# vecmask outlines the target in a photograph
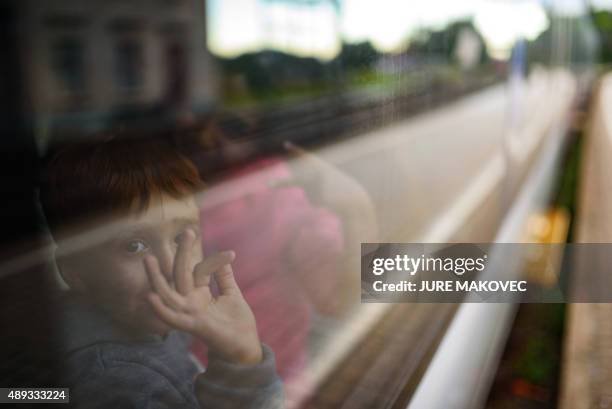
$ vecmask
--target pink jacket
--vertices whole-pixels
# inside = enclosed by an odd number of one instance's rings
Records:
[[[218,188],[213,187],[204,197],[201,207],[202,239],[205,254],[225,250],[233,250],[237,253],[233,266],[237,281],[255,315],[261,340],[275,351],[280,376],[286,380],[302,369],[307,358],[307,345],[313,309],[327,301],[333,302],[334,292],[340,282],[338,269],[344,246],[341,222],[336,215],[326,209],[313,206],[302,188],[288,183],[286,187],[273,187],[276,182],[291,179],[291,169],[282,159],[268,158],[252,163],[237,172]],[[195,348],[196,354],[203,358],[201,346]]]

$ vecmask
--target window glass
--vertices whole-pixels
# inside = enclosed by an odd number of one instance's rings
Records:
[[[389,407],[409,399],[458,306],[452,304],[361,304],[360,295],[368,291],[360,279],[361,243],[401,243],[492,242],[543,140],[530,131],[546,129],[562,120],[548,109],[563,110],[580,83],[591,75],[598,43],[583,9],[553,1],[460,0],[396,1],[187,0],[93,4],[32,4],[16,12],[29,30],[16,46],[25,55],[18,71],[23,78],[24,114],[41,171],[33,179],[42,244],[10,265],[15,272],[30,260],[42,260],[56,298],[61,342],[70,355],[65,374],[76,384],[88,378],[89,346],[108,347],[105,336],[134,346],[137,355],[150,353],[190,382],[206,367],[210,376],[221,370],[223,382],[248,382],[219,362],[252,364],[275,358],[277,374],[284,384],[288,407]],[[69,22],[42,23],[57,7],[78,16],[79,33],[53,37],[50,67],[36,63],[47,51],[39,45]],[[56,81],[68,94],[87,91],[88,99],[70,107],[57,101]],[[114,384],[145,380],[127,370]],[[192,404],[215,388],[204,383],[202,395],[187,394]]]

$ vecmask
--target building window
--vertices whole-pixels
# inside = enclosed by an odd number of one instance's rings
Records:
[[[143,66],[143,50],[142,44],[138,41],[130,39],[122,39],[117,44],[115,50],[115,75],[118,86],[124,91],[134,91],[142,86],[144,73]]]
[[[85,87],[85,69],[84,46],[82,42],[76,37],[62,37],[55,42],[52,47],[52,62],[53,70],[57,78],[64,90],[70,93],[82,92]]]

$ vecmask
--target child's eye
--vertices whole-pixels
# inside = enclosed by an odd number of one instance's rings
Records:
[[[125,248],[127,252],[135,254],[143,252],[149,249],[149,247],[147,243],[143,240],[139,239],[133,239],[135,240],[131,240],[126,244]]]

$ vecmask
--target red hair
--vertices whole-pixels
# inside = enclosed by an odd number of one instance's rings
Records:
[[[63,146],[48,160],[43,174],[40,195],[41,203],[51,232],[55,237],[59,228],[76,223],[87,223],[92,218],[120,213],[142,212],[147,209],[153,195],[166,194],[178,199],[195,193],[203,186],[198,173],[193,163],[175,149],[174,145],[161,138],[135,138],[114,138],[103,141],[91,140]]]

